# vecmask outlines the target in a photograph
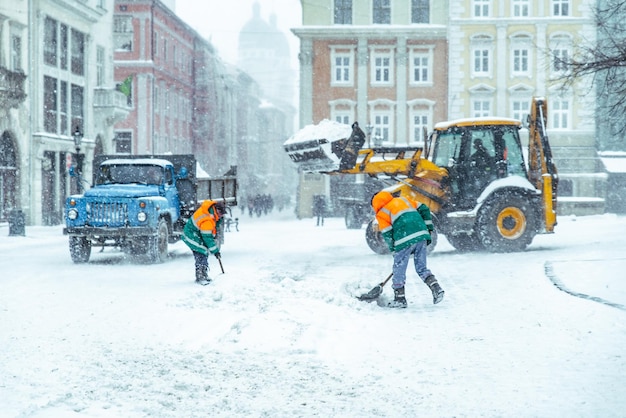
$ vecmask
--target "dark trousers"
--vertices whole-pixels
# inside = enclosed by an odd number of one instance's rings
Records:
[[[195,260],[195,266],[196,270],[205,271],[208,269],[208,256],[198,252],[193,251],[193,253]]]

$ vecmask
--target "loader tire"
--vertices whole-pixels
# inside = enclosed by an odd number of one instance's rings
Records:
[[[366,231],[366,239],[367,243],[371,250],[378,254],[384,255],[390,253],[388,246],[379,230],[377,221],[374,219],[368,223]],[[427,254],[430,254],[434,251],[438,241],[438,234],[435,229],[431,234],[431,244],[427,246]]]
[[[346,229],[360,229],[362,225],[362,218],[361,211],[357,208],[350,207],[346,209],[345,218]]]
[[[366,241],[371,250],[378,254],[384,255],[390,253],[389,249],[380,231],[379,230],[377,221],[374,219],[368,223],[366,230]]]
[[[470,252],[484,250],[484,248],[481,241],[476,233],[467,234],[463,233],[455,235],[450,234],[446,235],[448,241],[457,251],[462,252]]]
[[[495,195],[485,202],[478,213],[476,224],[479,240],[486,250],[492,252],[510,252],[523,251],[532,241],[537,232],[537,224],[539,220],[535,203],[532,198],[514,192]]]

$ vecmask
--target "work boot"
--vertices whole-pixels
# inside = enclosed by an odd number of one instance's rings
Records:
[[[405,291],[404,287],[400,287],[402,288],[394,289],[394,300],[388,303],[388,307],[393,308],[406,308],[407,306],[407,301],[405,297]]]
[[[209,277],[207,272],[207,268],[205,266],[204,268],[200,267],[201,268],[196,268],[196,278],[195,282],[202,285],[206,285],[210,283],[211,282],[211,278]]]
[[[433,296],[433,304],[440,303],[443,298],[445,293],[438,283],[434,275],[430,275],[425,279],[425,283],[427,284],[431,291]]]

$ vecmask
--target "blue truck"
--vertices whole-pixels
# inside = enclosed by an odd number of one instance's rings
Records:
[[[115,247],[134,258],[153,263],[163,263],[168,255],[168,244],[177,242],[181,238],[184,225],[204,199],[213,199],[228,208],[237,204],[237,189],[236,166],[220,177],[197,176],[194,155],[98,155],[93,160],[93,185],[81,195],[71,195],[65,200],[65,227],[62,232],[69,237],[69,249],[73,263],[85,263],[89,261],[92,247]],[[219,242],[223,243],[223,231],[218,231]]]

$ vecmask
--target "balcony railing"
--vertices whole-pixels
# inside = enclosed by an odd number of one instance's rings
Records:
[[[97,115],[105,117],[108,124],[113,124],[126,118],[131,109],[127,102],[127,98],[124,94],[113,88],[96,88],[94,91],[93,107]]]
[[[0,67],[0,107],[5,107],[16,108],[26,99],[26,93],[24,87],[24,83],[26,76],[22,71],[13,71],[1,66]]]

